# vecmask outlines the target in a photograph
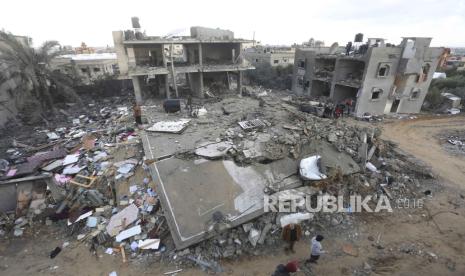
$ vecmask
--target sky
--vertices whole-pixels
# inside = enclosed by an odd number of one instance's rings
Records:
[[[323,40],[328,47],[334,42],[344,45],[349,41],[353,40],[356,33],[363,33],[365,38],[372,37],[386,38],[388,42],[398,44],[402,37],[418,36],[433,37],[432,46],[465,47],[465,0],[325,0],[321,1],[303,0],[272,1],[250,0],[175,0],[159,1],[124,0],[28,0],[3,0],[1,5],[0,28],[18,35],[31,36],[35,47],[46,40],[57,40],[63,45],[79,46],[83,41],[89,46],[113,46],[112,31],[131,28],[131,16],[138,16],[143,30],[149,35],[165,35],[169,34],[188,35],[190,26],[201,26],[228,29],[234,32],[236,38],[252,39],[255,31],[255,39],[263,44],[278,45],[288,45],[307,41],[312,37],[316,40]]]

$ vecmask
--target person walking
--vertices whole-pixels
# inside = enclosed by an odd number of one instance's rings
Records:
[[[286,251],[290,251],[295,254],[294,246],[295,242],[300,240],[302,233],[302,229],[300,225],[296,224],[288,224],[290,225],[286,225],[283,229],[282,236],[283,240],[287,242],[289,246],[285,248]]]
[[[322,253],[326,253],[322,249],[321,241],[325,238],[321,235],[317,235],[311,239],[311,250],[310,257],[306,262],[314,263],[318,263],[317,262],[319,258]]]

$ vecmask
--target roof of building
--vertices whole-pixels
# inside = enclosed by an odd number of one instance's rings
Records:
[[[195,38],[189,37],[164,38],[156,37],[147,37],[146,39],[138,40],[124,40],[123,44],[180,44],[203,43],[239,43],[252,42],[252,40],[238,39],[221,39],[203,40]]]
[[[57,58],[61,58],[75,60],[115,60],[118,58],[117,57],[116,53],[94,53],[92,54],[72,54],[62,55]]]

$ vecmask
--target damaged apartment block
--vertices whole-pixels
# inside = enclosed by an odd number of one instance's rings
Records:
[[[338,47],[336,42],[332,47],[302,48],[296,50],[293,81],[293,91],[297,94],[331,101],[335,104],[343,104],[352,99],[352,114],[358,117],[366,115],[380,115],[390,113],[419,113],[432,79],[434,72],[444,48],[438,48],[430,47],[431,38],[419,37],[412,37],[404,38],[399,46],[388,44],[381,38],[369,38],[367,42],[363,43],[363,35],[358,33],[354,43],[349,42],[346,47]]]
[[[158,96],[164,96],[168,98],[178,97],[182,91],[189,90],[193,95],[203,98],[207,91],[204,87],[235,89],[240,92],[242,88],[243,71],[255,68],[244,64],[242,50],[242,43],[249,41],[234,38],[234,33],[228,30],[214,29],[199,27],[190,27],[191,36],[174,37],[146,36],[137,31],[117,31],[113,32],[114,43],[118,58],[118,62],[121,76],[132,80],[137,102],[141,103],[145,97]]]

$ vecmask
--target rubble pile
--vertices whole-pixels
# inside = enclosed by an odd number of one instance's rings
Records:
[[[298,104],[292,104],[270,92],[258,97],[259,89],[249,89],[252,98],[225,97],[220,101],[203,106],[208,111],[202,116],[191,118],[183,134],[167,140],[175,140],[178,150],[175,158],[190,160],[232,160],[240,166],[247,167],[273,166],[275,164],[298,167],[299,161],[310,156],[321,155],[321,172],[329,177],[319,181],[304,180],[297,169],[290,175],[283,176],[287,179],[298,179],[298,183],[289,188],[291,192],[306,187],[313,187],[317,189],[317,193],[348,196],[355,194],[372,196],[374,206],[382,194],[394,201],[398,198],[422,198],[426,196],[425,192],[435,188],[435,182],[431,170],[414,158],[400,151],[392,144],[380,139],[381,130],[374,127],[346,121],[322,118],[311,114],[299,111]],[[259,255],[272,249],[282,246],[280,219],[281,215],[267,213],[244,224],[214,234],[212,238],[171,254],[171,260],[181,265],[194,264],[189,258],[199,258],[206,262],[226,258],[237,258],[243,255]],[[349,212],[332,214],[311,214],[310,218],[301,222],[304,230],[308,236],[315,234],[316,229],[338,228],[341,232],[356,227],[355,216]],[[167,117],[155,109],[147,110],[149,122],[154,124],[162,120],[172,121],[185,119],[186,115],[182,111]],[[183,136],[202,132],[194,146],[183,140]],[[265,193],[272,194],[282,189],[271,185],[266,188]],[[162,133],[157,133],[156,138],[164,137]]]
[[[465,154],[465,135],[464,131],[456,130],[455,131],[451,131],[441,134],[438,138],[441,142],[446,150],[450,153],[454,155],[461,155]]]
[[[28,145],[14,139],[5,153],[5,159],[0,159],[0,189],[17,185],[18,190],[11,194],[8,190],[3,189],[4,193],[10,196],[11,205],[3,204],[0,219],[0,234],[5,238],[33,233],[35,228],[43,224],[50,226],[63,226],[69,236],[66,246],[74,239],[76,243],[86,241],[92,248],[99,249],[109,254],[121,254],[123,259],[145,252],[160,254],[166,250],[163,239],[169,240],[170,233],[163,217],[155,186],[148,171],[149,160],[145,160],[139,135],[128,106],[111,102],[105,101],[98,104],[91,104],[75,116],[66,111],[67,121],[55,128],[35,129],[31,136],[39,136],[28,139],[29,142],[38,141],[39,145]],[[64,246],[55,248],[53,255],[58,255]]]
[[[157,258],[185,266],[198,265],[206,270],[221,271],[217,261],[224,258],[236,258],[240,256],[265,254],[268,250],[282,246],[281,229],[286,223],[297,221],[302,224],[305,236],[311,236],[319,229],[330,228],[345,231],[356,227],[356,216],[350,213],[351,207],[349,202],[344,203],[348,212],[331,214],[309,213],[303,208],[296,214],[265,213],[238,226],[229,227],[227,219],[219,212],[212,212],[214,222],[206,236],[211,237],[186,248],[176,250],[171,236],[169,223],[158,194],[159,184],[149,169],[152,163],[174,157],[180,160],[227,160],[240,167],[250,167],[272,171],[263,194],[274,195],[282,193],[310,193],[324,195],[372,195],[374,205],[381,194],[393,200],[403,197],[420,198],[434,187],[434,175],[414,158],[397,150],[395,146],[380,139],[380,130],[345,120],[326,119],[299,110],[298,106],[274,93],[259,89],[249,89],[251,97],[238,97],[225,94],[222,98],[201,106],[202,112],[180,111],[168,114],[163,111],[162,104],[144,107],[144,116],[149,124],[144,131],[136,129],[127,106],[122,105],[116,108],[100,107],[91,115],[80,115],[69,119],[71,125],[39,130],[48,139],[36,147],[15,141],[6,152],[8,157],[0,161],[0,175],[2,182],[15,183],[29,177],[31,181],[43,180],[47,185],[26,194],[26,198],[18,199],[13,210],[4,210],[0,225],[3,236],[20,236],[36,223],[64,225],[77,242],[86,241],[94,248],[110,254],[120,254],[124,263],[129,258]],[[160,140],[156,158],[147,158],[147,145],[142,151],[141,142],[145,136]],[[302,171],[309,169],[316,170],[317,180]],[[299,167],[303,160],[308,160],[306,167]]]

